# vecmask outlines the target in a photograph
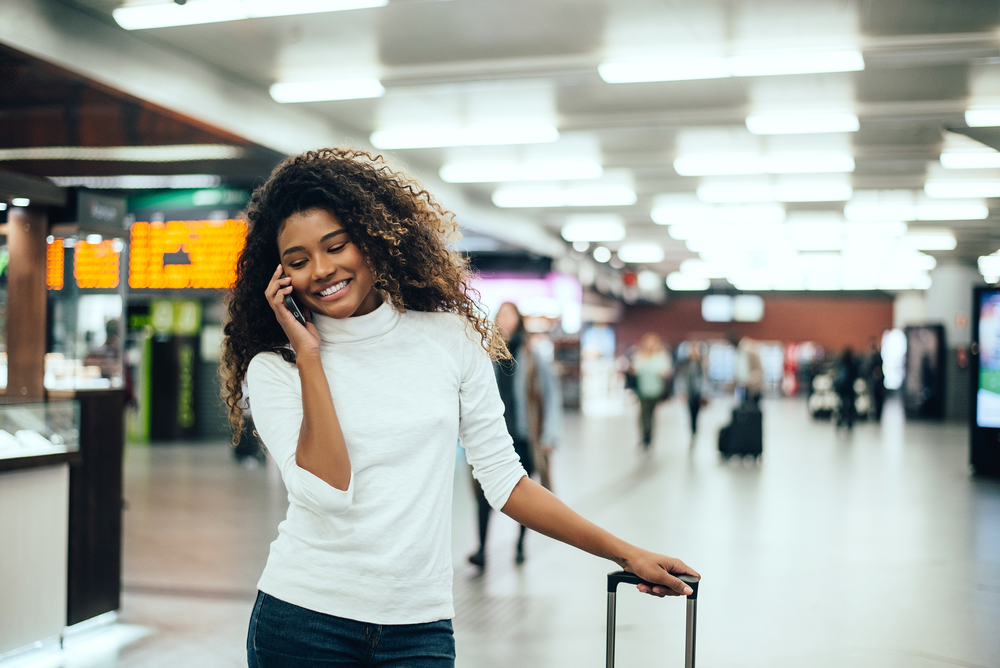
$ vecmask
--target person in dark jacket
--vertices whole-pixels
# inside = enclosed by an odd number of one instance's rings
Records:
[[[494,361],[494,370],[501,399],[505,407],[504,418],[515,449],[528,476],[538,473],[541,485],[551,490],[549,459],[561,433],[562,403],[559,383],[551,362],[532,347],[520,312],[515,304],[505,301],[497,311],[496,325],[505,339],[511,358]],[[486,556],[485,549],[491,508],[478,482],[473,478],[473,487],[476,495],[478,511],[479,549],[469,556],[469,561],[480,568],[485,568]],[[515,561],[520,565],[524,560],[524,540],[527,529],[522,524],[517,545]]]
[[[836,427],[846,426],[848,430],[852,430],[856,416],[856,393],[854,385],[858,377],[858,365],[852,350],[849,346],[842,354],[835,376],[834,388],[840,398],[840,407],[836,423]]]

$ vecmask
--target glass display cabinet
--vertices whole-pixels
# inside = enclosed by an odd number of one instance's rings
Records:
[[[0,460],[78,452],[79,448],[80,407],[78,401],[65,400],[48,402],[0,404]]]

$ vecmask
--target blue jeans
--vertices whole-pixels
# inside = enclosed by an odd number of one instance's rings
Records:
[[[451,620],[443,620],[424,624],[380,625],[354,621],[305,609],[259,592],[251,617],[247,642],[248,668],[331,668],[335,667],[394,668],[454,668],[455,645]]]

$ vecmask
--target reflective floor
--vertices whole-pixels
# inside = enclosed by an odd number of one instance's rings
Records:
[[[861,423],[850,434],[809,418],[802,400],[765,401],[765,453],[759,463],[719,459],[714,447],[717,430],[728,417],[729,403],[718,399],[703,414],[697,440],[691,446],[685,407],[677,401],[660,406],[655,446],[649,454],[641,452],[632,408],[622,417],[585,418],[568,415],[567,439],[554,460],[554,491],[581,513],[633,543],[681,557],[704,575],[698,622],[698,666],[737,668],[920,668],[937,666],[1000,667],[1000,483],[970,479],[967,466],[967,431],[959,424],[905,423],[898,404],[889,404],[882,424]],[[119,617],[122,628],[137,629],[127,645],[61,664],[87,666],[214,668],[245,665],[245,631],[256,581],[287,502],[274,466],[250,469],[236,465],[225,445],[133,447],[127,453],[123,607]],[[613,565],[536,535],[528,536],[526,564],[514,566],[516,524],[495,514],[484,575],[465,561],[475,546],[475,518],[465,461],[456,466],[453,546],[459,667],[541,666],[574,668],[604,664],[606,597],[604,575]],[[626,587],[618,596],[618,667],[683,665],[684,602],[647,598]]]

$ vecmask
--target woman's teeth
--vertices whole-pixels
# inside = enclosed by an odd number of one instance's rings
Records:
[[[319,293],[321,297],[328,296],[337,292],[342,289],[350,282],[346,279],[339,282],[322,291]]]

